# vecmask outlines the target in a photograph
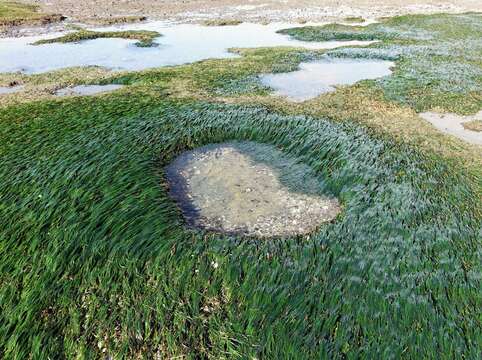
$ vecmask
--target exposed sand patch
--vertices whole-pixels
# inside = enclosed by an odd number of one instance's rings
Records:
[[[443,132],[457,137],[472,144],[482,145],[482,133],[475,130],[470,129],[470,125],[465,127],[464,124],[467,124],[482,120],[482,110],[478,113],[471,116],[462,116],[455,114],[443,114],[431,112],[421,113],[420,116],[427,121],[428,121],[439,130]]]
[[[271,146],[249,142],[236,142],[202,147],[182,154],[167,167],[166,175],[170,185],[171,194],[180,207],[188,223],[192,226],[220,232],[262,237],[288,236],[313,232],[321,223],[333,220],[340,211],[340,206],[337,200],[320,194],[320,184],[306,165],[297,164],[294,160],[288,159],[278,150]]]

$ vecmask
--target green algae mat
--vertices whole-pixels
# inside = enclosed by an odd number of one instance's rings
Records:
[[[482,346],[481,149],[438,133],[416,116],[416,111],[436,109],[466,114],[480,109],[480,42],[473,35],[480,27],[480,14],[401,17],[351,31],[357,34],[388,34],[371,47],[330,50],[333,56],[390,58],[399,66],[392,77],[344,87],[301,105],[274,98],[256,82],[258,73],[294,69],[300,61],[321,55],[296,49],[239,50],[243,57],[229,60],[213,60],[185,66],[117,75],[86,69],[84,79],[78,71],[19,77],[27,88],[61,86],[65,81],[129,84],[118,92],[95,97],[50,98],[47,94],[2,104],[0,115],[0,359],[78,358],[83,359],[183,358],[196,359],[282,359],[286,358],[367,359],[381,358],[478,359]],[[226,235],[188,228],[177,204],[171,199],[164,169],[180,154],[209,144],[246,140],[272,146],[308,168],[319,181],[321,189],[339,199],[342,210],[336,219],[309,235],[267,239]],[[325,28],[310,28],[309,36],[315,39],[327,37]],[[456,38],[472,45],[455,54]],[[437,44],[444,42],[453,47],[442,54]],[[431,36],[428,29],[439,28],[442,22],[447,27]],[[293,36],[308,36],[303,29],[291,31]],[[447,84],[448,68],[455,74]],[[423,84],[425,97],[416,95]]]

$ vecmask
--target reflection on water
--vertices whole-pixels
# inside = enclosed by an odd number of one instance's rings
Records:
[[[313,62],[301,63],[299,70],[287,73],[269,74],[264,75],[260,78],[263,84],[275,90],[276,95],[286,96],[294,101],[304,101],[318,96],[323,93],[330,92],[335,90],[335,85],[350,85],[364,79],[375,79],[392,74],[390,68],[394,66],[394,62],[379,60],[341,59],[335,58],[325,58],[322,60]]]
[[[61,68],[77,66],[101,66],[114,69],[137,70],[156,67],[184,64],[211,58],[232,58],[238,55],[228,52],[229,48],[245,48],[287,46],[299,47],[311,49],[326,49],[349,45],[364,45],[372,43],[356,41],[340,42],[306,42],[294,40],[285,35],[277,34],[276,31],[294,25],[278,23],[266,25],[245,23],[235,26],[205,26],[190,24],[169,24],[165,22],[154,22],[141,24],[132,24],[120,27],[108,27],[96,30],[102,31],[123,30],[154,30],[164,35],[154,41],[161,46],[149,48],[140,48],[134,45],[137,40],[111,39],[100,39],[85,41],[78,43],[60,43],[35,46],[31,44],[37,40],[58,37],[58,33],[45,36],[0,39],[0,72],[11,72],[40,73]]]

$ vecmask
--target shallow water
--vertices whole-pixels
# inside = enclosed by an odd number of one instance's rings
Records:
[[[66,43],[48,44],[35,46],[31,44],[37,40],[56,37],[65,33],[44,36],[0,39],[0,72],[11,72],[40,73],[63,68],[77,66],[101,66],[114,69],[131,70],[139,70],[156,67],[185,64],[211,58],[231,58],[239,56],[228,51],[229,48],[245,48],[286,46],[301,47],[309,49],[326,49],[349,45],[366,45],[373,42],[348,41],[342,42],[305,42],[292,39],[285,35],[277,34],[276,30],[296,26],[291,24],[274,23],[267,25],[245,23],[235,26],[204,26],[192,24],[169,24],[165,22],[153,22],[141,24],[132,24],[119,27],[107,27],[95,30],[101,31],[124,30],[153,30],[165,35],[156,39],[159,46],[148,48],[141,48],[134,45],[138,40],[112,39],[100,39],[85,41],[78,43]]]
[[[185,152],[175,159],[166,169],[166,177],[170,185],[170,194],[181,209],[189,225],[215,231],[265,237],[278,236],[287,236],[310,233],[323,223],[334,219],[341,209],[336,198],[326,196],[321,193],[321,183],[308,166],[301,164],[295,159],[286,156],[273,146],[251,142],[232,142],[221,144],[213,144]]]
[[[0,95],[7,94],[15,93],[23,89],[25,87],[20,85],[21,86],[12,86],[4,87],[0,86]]]
[[[110,85],[81,85],[73,87],[64,88],[56,91],[56,96],[64,96],[85,95],[85,96],[92,95],[113,91],[119,89],[123,87],[123,85],[108,84]]]
[[[420,116],[424,119],[429,122],[440,131],[457,137],[471,144],[482,145],[482,133],[464,128],[463,123],[475,120],[482,120],[482,110],[478,113],[471,116],[462,116],[455,114],[444,114],[432,112],[421,113]]]
[[[380,60],[368,60],[348,59],[327,58],[318,61],[302,63],[297,71],[287,73],[267,74],[261,76],[261,82],[265,85],[275,90],[275,94],[285,96],[294,101],[304,101],[318,96],[323,93],[335,91],[335,85],[350,85],[365,79],[374,79],[389,75],[394,64],[393,62]]]

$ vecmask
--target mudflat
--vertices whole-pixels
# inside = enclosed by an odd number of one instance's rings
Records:
[[[157,19],[174,19],[186,21],[195,21],[224,18],[234,18],[245,21],[287,21],[302,20],[321,21],[336,18],[355,17],[374,18],[378,17],[414,13],[458,12],[475,11],[482,11],[482,2],[477,0],[386,0],[376,3],[370,0],[288,0],[284,1],[266,0],[254,0],[250,1],[236,0],[148,0],[141,1],[127,0],[113,0],[109,1],[99,0],[36,0],[34,3],[40,6],[41,10],[48,13],[59,13],[75,20],[80,20],[88,18],[107,18],[122,16],[142,15]],[[32,4],[31,0],[21,1]]]

